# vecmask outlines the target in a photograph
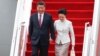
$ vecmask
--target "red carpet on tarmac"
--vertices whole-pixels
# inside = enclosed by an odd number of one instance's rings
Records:
[[[73,22],[74,29],[75,35],[75,40],[76,38],[75,45],[75,50],[76,56],[82,56],[83,41],[84,37],[84,32],[85,22],[91,22],[92,24],[93,9],[94,4],[94,0],[42,0],[45,1],[46,5],[46,12],[50,13],[53,17],[54,20],[56,20],[58,15],[57,14],[57,10],[61,8],[66,8],[68,11],[68,15],[66,16],[69,20]],[[28,38],[27,46],[25,53],[26,56],[31,56],[32,52],[32,49],[31,44],[29,39]],[[48,50],[49,54],[49,56],[55,56],[54,45],[56,44],[54,42],[50,42],[49,52]],[[36,12],[36,3],[40,0],[34,0],[32,6],[32,13]],[[69,48],[69,55],[70,53],[70,49],[72,48]]]

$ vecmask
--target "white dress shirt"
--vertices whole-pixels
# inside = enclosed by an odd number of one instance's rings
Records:
[[[75,38],[73,29],[72,22],[68,20],[65,19],[63,22],[59,20],[57,20],[54,22],[55,30],[57,31],[57,35],[56,42],[57,44],[61,44],[59,43],[63,44],[67,43],[71,41],[72,42],[72,45],[75,45]],[[71,36],[71,40],[70,39],[69,32]]]
[[[44,15],[44,13],[42,13],[41,16],[41,24],[42,26]],[[38,13],[38,21],[40,18],[40,13]]]

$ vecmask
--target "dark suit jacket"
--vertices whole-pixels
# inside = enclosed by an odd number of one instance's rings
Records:
[[[55,39],[54,26],[52,18],[52,16],[46,13],[44,13],[44,15],[42,24],[41,28],[39,25],[38,18],[38,13],[33,14],[30,18],[29,29],[29,33],[32,41],[32,45],[37,45],[39,43],[41,45],[49,45],[49,38],[52,37],[50,38]],[[49,33],[50,33],[50,34],[49,35]]]

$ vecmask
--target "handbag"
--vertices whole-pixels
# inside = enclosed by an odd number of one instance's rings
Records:
[[[73,50],[70,51],[70,56],[75,56],[75,51]]]

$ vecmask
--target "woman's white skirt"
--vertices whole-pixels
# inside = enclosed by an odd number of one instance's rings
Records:
[[[55,47],[55,56],[68,56],[68,52],[70,43],[65,43],[67,44],[56,44]]]

